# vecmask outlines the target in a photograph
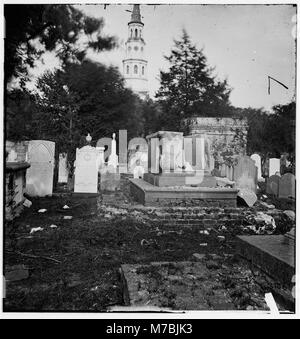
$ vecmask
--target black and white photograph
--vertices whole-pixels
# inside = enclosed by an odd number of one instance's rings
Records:
[[[144,319],[153,318],[183,319],[196,318],[295,318],[299,317],[296,247],[296,117],[297,93],[297,2],[258,3],[200,2],[89,2],[7,1],[1,5],[2,108],[2,211],[1,243],[2,249],[1,318],[80,317]],[[192,334],[192,324],[143,327],[139,326],[122,326],[116,321],[102,330],[107,334],[140,336],[144,334]]]

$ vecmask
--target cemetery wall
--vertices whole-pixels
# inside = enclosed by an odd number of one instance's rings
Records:
[[[220,138],[230,143],[237,133],[242,133],[247,135],[247,131],[248,125],[246,119],[228,118],[222,118],[200,117],[196,117],[192,118],[183,120],[183,126],[188,134],[194,135],[195,134],[205,134],[213,141]]]
[[[246,119],[228,118],[195,117],[188,119],[184,119],[182,122],[182,127],[186,135],[194,136],[201,135],[206,135],[211,144],[213,155],[215,160],[220,165],[225,164],[230,166],[233,165],[235,157],[246,154],[247,140],[247,134],[248,124]]]

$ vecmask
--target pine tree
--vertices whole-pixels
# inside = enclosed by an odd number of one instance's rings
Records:
[[[214,70],[207,65],[207,60],[202,49],[198,50],[192,43],[186,31],[184,31],[180,40],[174,40],[175,45],[171,52],[171,56],[165,56],[165,59],[169,61],[171,65],[169,71],[165,72],[160,72],[161,85],[159,91],[155,94],[163,108],[164,114],[162,117],[162,126],[167,127],[179,128],[181,118],[188,118],[194,116],[227,116],[230,112],[229,94],[231,90],[228,86],[227,81],[219,81],[212,74]]]

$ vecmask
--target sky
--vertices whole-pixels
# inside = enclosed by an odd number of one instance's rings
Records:
[[[141,9],[144,25],[144,39],[146,43],[146,53],[148,60],[148,80],[149,90],[152,97],[159,88],[159,70],[167,71],[169,63],[164,59],[164,55],[169,55],[175,39],[179,39],[184,28],[190,36],[192,41],[199,49],[203,47],[209,66],[215,67],[215,75],[221,80],[226,78],[232,90],[230,98],[231,103],[237,107],[245,107],[262,108],[269,110],[274,105],[287,103],[293,99],[295,94],[295,64],[296,60],[295,47],[296,8],[290,5],[160,5],[150,5],[142,4]],[[132,5],[125,4],[104,6],[105,5],[75,5],[86,14],[98,18],[102,17],[106,23],[102,33],[117,36],[119,47],[113,51],[97,53],[89,52],[88,57],[93,60],[104,64],[118,66],[122,72],[122,60],[125,54],[124,44],[127,38],[127,24],[130,19],[130,13],[125,10],[132,10]],[[44,58],[44,64],[38,63],[38,67],[32,72],[33,76],[37,76],[47,69],[51,69],[58,64],[52,54],[47,53]],[[275,82],[271,82],[271,93],[268,95],[268,75],[283,83],[289,89],[286,89]]]

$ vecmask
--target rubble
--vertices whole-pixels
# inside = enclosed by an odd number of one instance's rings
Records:
[[[32,234],[37,232],[45,230],[43,229],[45,228],[38,227],[36,228],[32,228],[30,232],[30,234]]]
[[[295,212],[291,210],[286,210],[283,212],[290,220],[295,221],[295,216],[296,218]]]

